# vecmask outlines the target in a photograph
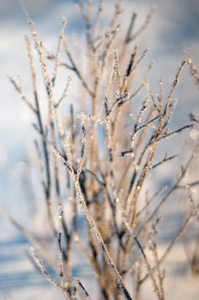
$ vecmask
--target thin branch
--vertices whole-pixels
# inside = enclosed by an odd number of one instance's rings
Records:
[[[13,77],[9,75],[8,77],[11,82],[17,91],[20,95],[22,99],[32,111],[36,114],[37,114],[37,109],[35,109],[31,103],[27,100],[23,93],[21,86],[21,84],[19,85],[17,85],[16,81],[12,78]],[[19,76],[18,78],[21,83],[21,80]]]
[[[83,294],[85,298],[85,299],[90,300],[92,300],[90,296],[85,288],[81,282],[78,278],[74,277],[74,279],[77,283],[77,285],[83,293]]]
[[[67,20],[66,18],[63,18],[63,26],[61,30],[60,38],[58,47],[57,52],[55,63],[54,71],[52,81],[53,87],[55,84],[55,80],[57,76],[57,73],[59,64],[60,56],[61,48],[63,41],[64,35],[64,31],[66,26]]]
[[[67,299],[71,300],[71,298],[67,290],[58,283],[57,282],[57,281],[50,276],[46,270],[44,266],[42,261],[39,258],[34,248],[32,247],[31,246],[31,250],[37,263],[40,268],[41,272],[46,276],[46,278],[58,288],[62,290],[64,294],[67,298]]]
[[[151,21],[151,20],[156,8],[155,6],[152,6],[152,8],[150,12],[147,16],[145,21],[141,28],[137,31],[134,35],[130,36],[132,30],[131,26],[132,27],[134,23],[135,16],[132,16],[131,22],[130,33],[127,39],[126,38],[126,43],[128,43],[134,40],[145,31]]]
[[[56,260],[55,262],[53,258],[49,253],[49,252],[37,239],[22,226],[12,217],[8,214],[6,210],[0,205],[0,212],[16,227],[31,243],[35,245],[48,261],[49,264],[56,270],[57,265]]]
[[[188,53],[188,52],[185,51],[184,54],[185,52],[185,57],[187,62],[190,69],[191,75],[193,77],[195,81],[195,83],[198,89],[199,89],[199,75],[196,67],[192,59]]]
[[[67,41],[64,37],[63,42],[64,42],[65,50],[71,63],[73,67],[73,69],[82,83],[85,88],[92,97],[94,96],[93,93],[88,86],[85,80],[84,80],[82,75],[81,74],[74,61],[68,47]]]

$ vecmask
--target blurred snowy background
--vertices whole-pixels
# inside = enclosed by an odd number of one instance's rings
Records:
[[[24,91],[31,94],[32,87],[25,40],[25,34],[29,34],[29,27],[19,4],[17,0],[0,0],[0,35],[1,39],[0,52],[0,78],[1,86],[0,101],[1,105],[0,114],[0,201],[2,206],[19,222],[24,225],[28,219],[27,199],[22,179],[28,168],[28,158],[33,150],[33,129],[31,125],[33,118],[32,114],[21,100],[6,76],[11,74],[15,79],[18,74],[21,75]],[[150,78],[157,86],[159,78],[163,78],[165,96],[168,95],[169,88],[184,57],[183,50],[188,52],[199,69],[199,0],[154,1],[150,0],[130,0],[124,2],[124,7],[130,13],[137,12],[138,16],[136,26],[141,25],[152,6],[156,4],[156,11],[146,32],[141,36],[137,42],[142,41],[145,47],[149,47],[150,51],[146,60],[148,64],[152,59],[156,62]],[[58,292],[37,273],[25,255],[24,249],[28,249],[30,246],[20,233],[0,213],[0,300],[9,295],[12,299],[54,299]],[[63,16],[68,19],[65,34],[71,36],[75,31],[81,38],[82,28],[79,15],[72,0],[27,0],[26,3],[31,17],[35,24],[38,35],[53,53],[56,49]],[[188,114],[193,111],[198,118],[199,116],[198,92],[186,66],[181,78],[180,85],[176,91],[176,96],[183,105],[176,115],[176,124],[181,124],[181,115],[185,116],[185,123],[189,121]],[[173,274],[174,281],[166,281],[166,295],[168,299],[198,299],[199,290],[198,279],[182,272],[182,274]],[[173,253],[175,258],[181,261],[186,259],[182,248],[176,248]],[[106,0],[105,18],[107,18],[116,1]]]

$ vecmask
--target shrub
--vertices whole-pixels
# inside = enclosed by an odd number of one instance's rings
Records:
[[[198,121],[192,113],[190,117],[190,123],[174,130],[170,130],[170,124],[177,102],[174,98],[174,93],[184,66],[187,60],[198,86],[198,73],[188,53],[178,70],[168,97],[163,96],[162,79],[159,83],[159,93],[152,88],[149,80],[153,62],[148,67],[144,76],[136,87],[137,70],[143,68],[143,63],[148,50],[141,52],[135,43],[136,39],[147,28],[154,11],[153,7],[140,29],[134,33],[136,14],[132,14],[126,33],[124,24],[118,25],[118,19],[121,12],[122,0],[115,7],[115,12],[108,27],[102,30],[100,23],[105,1],[100,1],[95,17],[92,16],[92,0],[86,6],[75,0],[75,2],[85,23],[85,45],[80,60],[75,53],[75,47],[71,52],[68,39],[63,34],[67,22],[64,18],[56,54],[51,54],[39,39],[34,24],[23,6],[30,27],[33,40],[41,66],[47,98],[47,109],[43,108],[43,99],[37,86],[37,73],[30,38],[26,35],[33,85],[34,103],[27,99],[22,90],[21,79],[18,83],[9,75],[10,80],[22,98],[35,115],[34,128],[38,134],[35,144],[40,169],[47,219],[53,239],[51,247],[39,236],[29,232],[10,217],[15,224],[32,243],[32,254],[42,273],[57,287],[61,290],[67,299],[76,299],[78,292],[82,298],[89,298],[89,283],[85,289],[84,278],[73,277],[73,253],[78,253],[92,268],[96,276],[92,279],[98,282],[99,292],[96,298],[111,299],[121,299],[121,295],[127,299],[140,299],[141,288],[149,277],[158,299],[165,299],[163,286],[165,274],[162,263],[175,243],[186,227],[194,212],[198,219],[197,207],[192,198],[190,186],[195,183],[190,183],[187,190],[193,209],[187,216],[183,225],[175,233],[162,254],[159,253],[156,239],[158,226],[162,219],[165,205],[179,187],[185,187],[183,180],[198,148],[197,144],[189,158],[185,160],[180,175],[176,173],[177,179],[168,186],[159,185],[159,178],[169,163],[177,158],[179,154],[173,154],[170,139],[177,140],[180,133],[193,127]],[[65,88],[60,94],[59,72],[65,68]],[[53,267],[60,276],[60,280],[51,276],[44,264]],[[53,241],[58,241],[58,247],[54,253]],[[38,199],[42,198],[39,191],[38,181]],[[163,152],[163,148],[172,153]],[[70,91],[74,89],[74,97]],[[68,104],[67,116],[65,113]],[[40,217],[45,218],[41,212]]]

